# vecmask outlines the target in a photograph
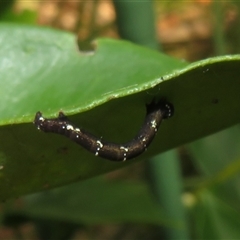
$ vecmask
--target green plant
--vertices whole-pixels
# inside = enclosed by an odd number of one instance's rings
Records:
[[[190,64],[126,41],[103,39],[96,40],[94,52],[88,53],[79,51],[73,34],[50,29],[12,24],[0,23],[0,41],[4,42],[0,51],[1,80],[0,85],[1,93],[0,118],[0,166],[0,198],[3,200],[29,193],[40,191],[93,177],[120,168],[206,136],[239,123],[239,87],[238,75],[240,58],[238,54],[211,58]],[[76,223],[92,224],[112,222],[141,222],[161,225],[173,229],[181,229],[185,227],[183,222],[165,216],[164,210],[151,199],[145,183],[108,182],[100,178],[53,190],[47,194],[36,194],[25,198],[23,207],[13,212],[41,219],[62,220]],[[188,150],[192,155],[198,170],[202,172],[205,181],[198,180],[197,184],[191,180],[186,186],[193,200],[192,208],[189,212],[195,223],[194,236],[202,238],[220,238],[229,236],[238,238],[240,234],[236,227],[239,223],[238,199],[235,195],[238,191],[238,172],[239,166],[238,135],[238,125],[226,132],[219,133],[226,137],[212,136],[189,145]],[[35,113],[40,110],[46,117],[56,117],[60,109],[78,124],[109,141],[125,141],[133,137],[143,120],[145,113],[145,105],[153,99],[166,97],[175,107],[175,116],[163,123],[156,138],[146,153],[135,160],[124,163],[116,163],[98,158],[63,137],[39,132],[32,123]],[[209,221],[207,226],[201,224],[201,217]],[[212,144],[216,150],[208,149]],[[160,161],[167,161],[169,156],[163,154],[167,158]],[[219,228],[224,223],[225,229]]]

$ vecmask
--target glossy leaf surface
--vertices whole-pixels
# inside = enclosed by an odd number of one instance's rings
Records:
[[[1,101],[0,108],[0,162],[1,166],[0,179],[1,199],[41,190],[70,182],[87,178],[119,168],[129,163],[116,163],[98,158],[64,137],[52,134],[47,134],[37,131],[32,122],[37,111],[41,111],[45,117],[56,117],[60,110],[70,117],[72,121],[96,135],[112,142],[126,142],[135,136],[145,117],[145,105],[155,99],[165,98],[173,104],[175,108],[174,118],[164,121],[154,141],[146,152],[137,159],[145,159],[159,153],[210,134],[235,124],[239,121],[240,82],[238,79],[240,56],[228,56],[210,59],[189,65],[154,51],[123,41],[100,39],[95,42],[95,51],[86,53],[78,51],[75,37],[71,34],[49,29],[14,25],[0,24],[0,67],[1,71],[0,92]]]

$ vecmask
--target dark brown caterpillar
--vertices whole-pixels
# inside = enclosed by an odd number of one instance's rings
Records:
[[[98,156],[114,161],[125,161],[136,157],[145,151],[149,145],[152,141],[159,127],[162,120],[171,117],[173,114],[174,109],[172,104],[167,102],[163,101],[156,103],[154,101],[146,106],[147,112],[145,120],[140,130],[136,136],[128,142],[123,144],[118,144],[105,141],[91,134],[85,130],[77,127],[60,111],[58,118],[48,119],[43,117],[41,112],[37,112],[35,117],[34,122],[38,129],[45,132],[50,132],[60,134],[65,136],[69,138],[73,141],[79,144],[86,149]]]

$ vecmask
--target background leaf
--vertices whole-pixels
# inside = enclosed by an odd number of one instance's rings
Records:
[[[178,225],[165,218],[162,209],[160,209],[155,200],[151,198],[150,191],[146,184],[128,181],[118,182],[120,181],[108,181],[98,177],[79,183],[72,184],[68,186],[55,189],[44,194],[35,194],[27,196],[23,200],[22,208],[20,209],[19,213],[23,212],[27,217],[36,217],[44,219],[59,220],[67,220],[79,224],[83,222],[89,224],[94,224],[116,222],[146,222],[155,224]],[[62,208],[62,212],[58,210]]]
[[[239,226],[239,213],[233,208],[227,204],[221,199],[217,198],[211,191],[202,191],[199,195],[199,200],[197,204],[193,210],[194,214],[193,214],[195,221],[194,227],[196,231],[194,236],[198,239],[239,239],[240,235]]]

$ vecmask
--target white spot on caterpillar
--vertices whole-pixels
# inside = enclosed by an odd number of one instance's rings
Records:
[[[98,156],[99,152],[100,149],[103,148],[103,143],[102,145],[101,141],[97,140],[96,142],[99,146],[96,151],[95,156]]]
[[[172,114],[171,113],[171,109],[169,105],[167,104],[165,105],[168,110],[168,116],[169,118]]]
[[[120,146],[120,149],[125,151],[123,155],[124,159],[123,157],[123,161],[126,161],[127,159],[127,153],[129,150],[130,149],[123,147],[125,146]]]
[[[65,126],[63,124],[62,129],[65,129]]]
[[[166,103],[165,106],[166,107],[168,112],[167,111],[167,116],[164,118],[170,118],[173,114],[173,108],[171,107],[172,106]]]
[[[103,143],[102,145],[101,141],[97,140],[97,143],[101,149],[103,147]]]
[[[130,149],[123,147],[125,146],[120,146],[120,149],[125,151],[126,152],[130,151],[128,150]]]
[[[74,130],[73,126],[71,125],[67,125],[66,129],[67,127],[67,130]]]
[[[81,131],[78,127],[77,129],[76,127],[75,132],[81,132]]]
[[[146,140],[145,136],[142,140],[142,141],[144,144],[144,148],[146,148],[146,143],[145,145]]]
[[[157,124],[155,120],[151,121],[151,127],[155,129],[155,132],[157,132]]]
[[[45,118],[41,116],[41,118],[40,116],[38,120],[43,122],[44,120],[45,122]]]

